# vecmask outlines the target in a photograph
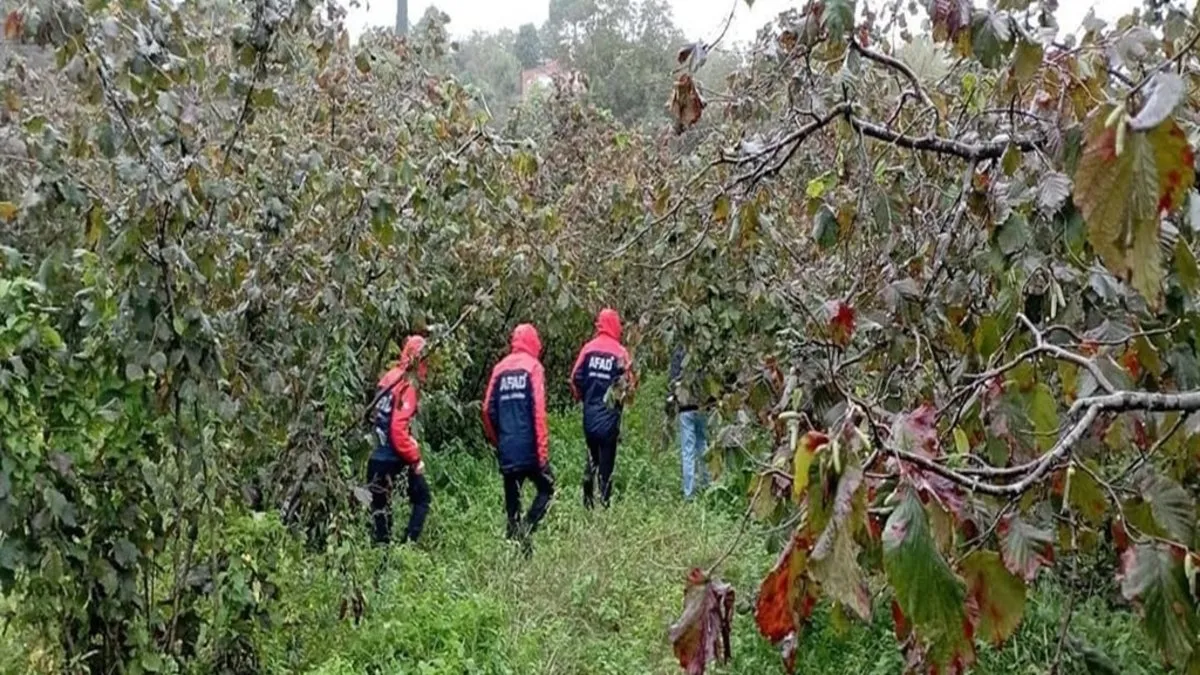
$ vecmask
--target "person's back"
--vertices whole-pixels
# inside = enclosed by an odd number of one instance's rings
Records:
[[[609,390],[626,372],[630,364],[627,350],[620,342],[622,328],[618,314],[610,309],[603,309],[596,319],[596,334],[583,347],[578,355],[572,372],[571,385],[574,397],[583,403],[585,435],[596,438],[611,438],[619,433],[622,408],[620,401],[609,403],[606,399]]]
[[[547,460],[544,378],[543,369],[537,355],[540,350],[540,340],[531,325],[527,331],[519,326],[512,337],[512,351],[493,367],[484,404],[485,433],[496,444],[502,473],[512,473],[536,468]]]
[[[633,386],[633,374],[629,354],[620,341],[622,330],[619,315],[613,309],[602,309],[596,319],[596,334],[581,349],[573,367],[570,382],[573,396],[583,404],[583,427],[589,450],[584,483],[584,504],[591,507],[595,474],[599,472],[601,497],[604,504],[608,504],[611,491],[611,476],[615,466],[616,449],[619,439],[623,405],[620,400],[610,400],[608,393],[623,377]]]
[[[484,399],[482,413],[485,435],[497,451],[499,466],[504,482],[509,538],[523,538],[528,551],[530,535],[544,515],[553,492],[553,478],[549,467],[548,446],[549,441],[546,413],[543,367],[539,360],[541,345],[535,328],[523,323],[514,330],[511,343],[512,351],[493,368]],[[538,493],[527,515],[524,533],[519,526],[520,485],[528,479],[536,485]]]

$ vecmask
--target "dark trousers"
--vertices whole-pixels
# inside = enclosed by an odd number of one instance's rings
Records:
[[[587,436],[586,440],[588,452],[583,484],[583,501],[586,508],[592,508],[594,504],[594,486],[598,473],[600,498],[603,506],[608,507],[610,503],[612,484],[612,479],[618,442],[618,437],[614,434],[611,438]]]
[[[554,492],[554,478],[549,470],[532,469],[503,474],[507,523],[507,537],[511,539],[518,538],[523,534],[531,534],[545,515]],[[524,531],[522,531],[521,514],[521,487],[527,479],[535,485],[537,492],[528,512],[525,516]]]
[[[430,507],[431,497],[427,481],[423,475],[418,475],[407,465],[400,461],[368,460],[367,477],[372,499],[371,505],[373,521],[372,536],[375,543],[380,544],[389,542],[391,537],[392,515],[390,500],[393,489],[403,474],[408,475],[408,494],[412,509],[405,535],[405,541],[415,541],[419,538]]]

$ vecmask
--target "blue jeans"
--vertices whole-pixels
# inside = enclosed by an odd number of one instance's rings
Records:
[[[679,413],[679,429],[681,448],[683,487],[683,494],[686,499],[691,499],[695,491],[697,468],[699,468],[701,489],[708,483],[709,478],[704,458],[706,450],[706,414],[696,409]]]

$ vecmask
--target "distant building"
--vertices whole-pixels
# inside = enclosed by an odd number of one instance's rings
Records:
[[[552,85],[554,77],[563,72],[556,60],[551,60],[541,65],[531,68],[522,71],[520,77],[520,93],[522,97],[527,96],[530,91],[538,85],[548,87]]]

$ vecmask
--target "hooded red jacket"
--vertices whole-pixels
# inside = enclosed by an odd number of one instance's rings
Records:
[[[621,344],[622,326],[619,316],[615,310],[606,308],[599,312],[595,321],[596,334],[580,351],[571,372],[570,385],[574,399],[584,402],[584,433],[596,437],[611,437],[619,431],[621,407],[611,408],[603,401],[611,385],[628,373],[632,385],[636,386],[630,357],[625,347]]]
[[[547,466],[548,460],[548,433],[543,365],[539,362],[541,343],[536,329],[531,324],[521,324],[514,329],[511,341],[511,353],[495,365],[491,373],[482,408],[483,427],[488,441],[497,448],[501,472],[506,473],[524,471]]]
[[[407,376],[410,368],[427,342],[420,335],[412,335],[406,339],[399,362],[380,379],[377,388],[390,390],[381,400],[382,404],[391,406],[391,413],[387,433],[387,439],[391,448],[406,464],[415,465],[421,461],[419,446],[411,433],[411,421],[418,411],[419,393],[417,388],[401,380]],[[416,370],[417,380],[424,380],[425,363],[418,361]]]

